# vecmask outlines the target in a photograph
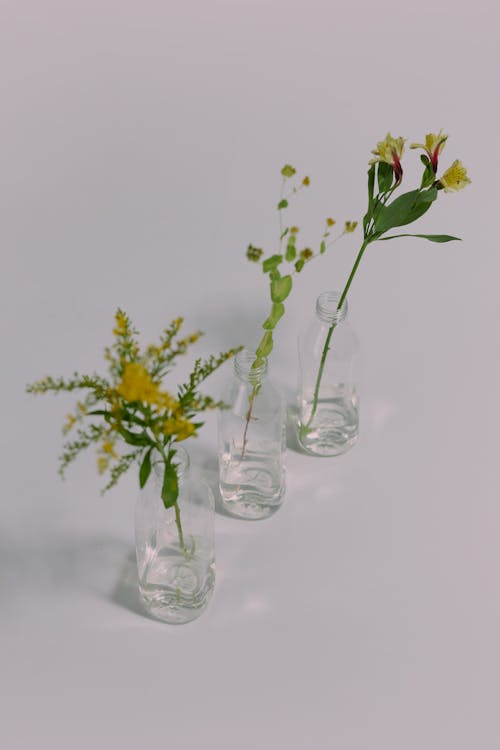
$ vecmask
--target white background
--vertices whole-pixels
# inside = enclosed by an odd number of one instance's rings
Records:
[[[498,20],[493,0],[397,2],[250,1],[6,0],[0,1],[0,204],[2,335],[2,503],[0,551],[1,744],[10,750],[162,747],[285,750],[496,750],[499,746],[499,522],[498,431],[500,379],[497,222],[499,161]],[[288,451],[288,502],[274,518],[257,524],[216,517],[218,576],[215,597],[202,619],[183,627],[170,627],[144,617],[137,599],[133,552],[133,513],[137,479],[132,474],[103,499],[92,454],[76,464],[63,484],[56,475],[61,423],[73,399],[25,396],[23,384],[44,375],[99,370],[117,305],[122,305],[150,342],[173,317],[185,314],[187,330],[202,327],[207,333],[197,352],[208,353],[241,343],[255,344],[268,307],[265,279],[243,256],[248,242],[274,250],[279,169],[289,161],[313,183],[296,201],[293,217],[306,243],[315,243],[325,216],[352,220],[364,214],[368,153],[387,131],[418,141],[439,128],[450,134],[440,169],[461,157],[473,184],[458,195],[441,195],[415,231],[457,233],[464,241],[442,246],[411,239],[371,246],[349,295],[350,317],[361,339],[365,366],[361,436],[356,449],[342,458],[321,460]],[[312,312],[317,293],[342,286],[361,240],[355,233],[303,272],[289,301],[271,363],[274,379],[292,399],[296,376],[296,333]],[[215,420],[212,416],[191,451],[192,461],[214,481]],[[414,187],[419,169],[418,155],[406,153],[405,186]],[[211,383],[216,392],[230,367]]]

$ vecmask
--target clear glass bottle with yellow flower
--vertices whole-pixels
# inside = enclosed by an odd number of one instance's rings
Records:
[[[69,379],[47,377],[29,386],[27,390],[34,393],[83,391],[86,395],[66,421],[64,432],[71,435],[64,444],[59,466],[62,475],[79,453],[93,444],[97,445],[97,462],[100,473],[109,472],[109,480],[103,491],[111,488],[134,463],[139,463],[139,484],[142,491],[136,509],[136,541],[140,591],[146,607],[155,617],[171,623],[188,622],[203,612],[210,598],[214,582],[213,497],[206,485],[189,477],[187,453],[178,444],[196,434],[203,425],[199,414],[223,405],[200,392],[199,385],[238,350],[232,350],[196,362],[187,382],[177,387],[175,394],[163,387],[163,381],[175,363],[200,336],[200,331],[183,338],[179,334],[183,319],[175,319],[161,334],[159,343],[140,350],[136,332],[126,314],[119,309],[116,314],[113,345],[105,350],[109,376],[75,374]]]
[[[147,609],[154,617],[173,624],[185,623],[199,617],[206,608],[213,593],[215,582],[214,499],[209,486],[202,480],[191,475],[188,453],[180,446],[175,452],[172,462],[177,476],[178,494],[175,506],[167,509],[161,497],[164,468],[164,459],[155,449],[151,457],[152,472],[150,480],[139,494],[136,505],[135,518],[136,553],[140,595]]]

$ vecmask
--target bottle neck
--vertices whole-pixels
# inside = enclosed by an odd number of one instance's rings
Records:
[[[189,472],[190,464],[189,456],[184,448],[176,446],[175,449],[175,455],[172,460],[172,463],[176,471],[179,484],[186,478]],[[164,477],[165,463],[163,458],[159,452],[155,449],[152,453],[152,467],[156,480],[162,483]]]
[[[237,354],[234,360],[234,371],[238,379],[253,386],[261,384],[267,376],[268,363],[266,358],[257,358],[255,351],[246,348]]]
[[[326,291],[319,295],[316,304],[316,316],[319,321],[330,326],[334,324],[337,325],[346,319],[348,309],[347,300],[344,300],[342,305],[339,309],[339,304],[341,295],[338,291]]]

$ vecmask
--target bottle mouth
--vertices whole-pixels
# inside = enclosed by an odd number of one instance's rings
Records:
[[[342,305],[339,309],[339,303],[342,295],[337,291],[326,291],[319,295],[316,304],[316,314],[319,320],[330,325],[342,322],[346,317],[348,309],[347,300],[344,300]]]
[[[185,476],[189,469],[190,463],[189,456],[186,450],[182,447],[177,446],[174,448],[175,452],[172,462],[176,470],[178,479],[179,481]],[[152,467],[155,478],[158,482],[163,482],[164,470],[165,465],[162,457],[158,451],[155,448],[152,453]]]
[[[266,358],[258,358],[254,350],[245,348],[238,353],[234,359],[234,371],[239,379],[252,384],[258,384],[263,380],[267,373],[268,364]]]

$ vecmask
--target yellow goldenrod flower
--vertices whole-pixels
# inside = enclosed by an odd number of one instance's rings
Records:
[[[170,437],[175,435],[175,441],[178,442],[188,438],[195,433],[196,429],[194,425],[185,418],[179,417],[181,418],[168,418],[163,424],[163,431],[166,436]]]
[[[451,166],[444,173],[439,179],[439,182],[442,188],[447,192],[457,191],[464,188],[466,185],[471,183],[471,180],[468,178],[466,169],[460,160],[455,160]]]
[[[380,162],[384,162],[392,166],[394,171],[397,185],[401,182],[403,172],[400,160],[404,152],[405,139],[401,137],[397,138],[392,137],[388,132],[385,140],[377,143],[377,147],[372,152],[376,158],[370,160],[368,164],[374,164]]]
[[[109,465],[109,461],[108,457],[101,455],[97,457],[97,465],[99,473],[102,474],[106,471]]]
[[[114,443],[110,441],[105,441],[102,445],[102,450],[103,454],[106,454],[112,457],[117,457],[116,451],[115,451],[114,447]]]
[[[125,365],[122,379],[116,390],[119,395],[127,401],[133,402],[138,401],[154,404],[158,403],[159,395],[159,389],[157,384],[152,380],[150,375],[144,367],[138,363],[134,362]]]
[[[199,339],[201,335],[201,332],[195,332],[197,333],[191,334],[188,338],[188,342],[191,344],[196,343]]]
[[[350,233],[354,232],[359,222],[355,221],[346,221],[345,223],[344,232],[346,233]]]
[[[178,401],[166,391],[163,391],[158,393],[158,399],[157,403],[166,410],[176,413],[180,409],[180,405]]]
[[[118,310],[115,316],[115,322],[116,324],[113,330],[113,334],[116,336],[121,336],[126,334],[128,330],[128,320],[126,315],[120,310]]]
[[[438,157],[444,148],[448,135],[443,135],[441,130],[436,134],[429,133],[425,137],[425,144],[413,143],[410,146],[411,149],[421,148],[426,151],[432,165],[434,173],[437,173]]]
[[[328,227],[332,227],[336,222],[333,218],[329,217],[326,219],[326,223]]]
[[[193,424],[186,420],[178,420],[183,422],[179,425],[176,431],[176,443],[186,439],[191,436],[195,433],[196,429]]]
[[[283,177],[288,178],[292,177],[296,172],[296,171],[291,165],[287,164],[284,164],[286,165],[282,168],[281,173]]]
[[[307,175],[303,180],[302,183],[305,186],[309,186],[310,184],[310,179]]]
[[[77,420],[75,416],[71,414],[66,415],[66,421],[63,427],[63,433],[65,434],[69,432],[72,428],[76,422]]]

